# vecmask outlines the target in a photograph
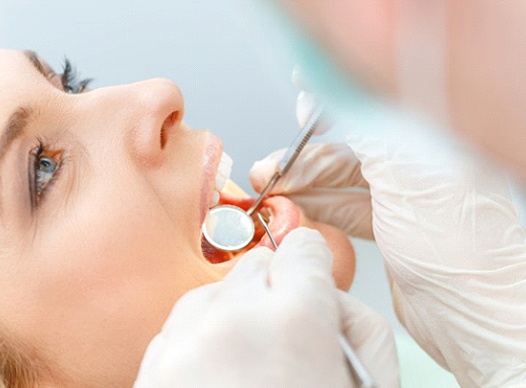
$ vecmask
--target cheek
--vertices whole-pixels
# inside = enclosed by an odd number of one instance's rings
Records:
[[[92,351],[85,348],[96,349],[100,357],[117,355],[137,361],[149,341],[160,328],[177,299],[185,292],[202,284],[217,280],[217,276],[195,253],[184,226],[174,226],[174,221],[152,197],[134,187],[135,196],[110,194],[107,189],[97,193],[93,192],[68,213],[67,219],[58,220],[43,229],[37,239],[38,251],[32,252],[23,271],[27,286],[19,290],[20,310],[20,330],[32,340],[42,341],[48,349],[67,349],[68,355]]]
[[[348,290],[353,282],[355,271],[355,254],[354,249],[347,236],[341,231],[329,225],[315,222],[313,221],[306,221],[303,225],[317,229],[323,236],[326,240],[333,254],[333,258],[334,258],[332,271],[337,287],[342,290]]]
[[[39,296],[39,304],[44,309],[55,309],[59,316],[69,310],[72,315],[103,318],[114,315],[119,320],[118,314],[141,317],[150,313],[155,316],[159,311],[165,312],[181,294],[207,280],[206,273],[202,272],[188,232],[184,227],[184,223],[179,224],[167,214],[155,198],[136,187],[129,190],[116,190],[112,192],[106,188],[97,192],[86,193],[86,200],[80,202],[67,215],[67,220],[56,221],[42,232],[39,244],[38,261],[31,270],[34,274],[33,288]],[[49,306],[46,300],[62,302]]]
[[[87,200],[77,204],[74,214],[67,214],[69,222],[59,223],[53,236],[61,236],[57,244],[61,243],[65,249],[83,260],[72,260],[74,266],[84,266],[95,271],[107,272],[114,276],[123,271],[147,274],[173,262],[180,265],[184,263],[184,259],[191,250],[193,234],[185,229],[186,219],[184,213],[174,217],[174,213],[167,212],[165,207],[154,194],[138,186],[125,188],[117,183],[114,190],[110,190],[106,187],[85,196]]]

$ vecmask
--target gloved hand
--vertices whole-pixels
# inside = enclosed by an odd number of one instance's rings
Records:
[[[257,248],[247,253],[221,282],[207,285],[191,291],[178,301],[160,333],[151,342],[143,360],[134,388],[193,387],[351,387],[350,375],[337,336],[345,329],[368,363],[375,367],[380,364],[371,354],[369,349],[362,351],[361,344],[371,334],[378,342],[378,351],[396,380],[396,356],[389,330],[382,321],[369,320],[368,312],[361,310],[357,318],[342,325],[343,314],[350,314],[343,308],[361,308],[340,298],[331,275],[332,255],[319,232],[304,228],[298,228],[287,235],[275,253],[266,248]],[[384,360],[385,353],[393,358]]]
[[[419,344],[441,365],[452,372],[462,386],[492,387],[519,386],[526,381],[526,310],[523,305],[526,291],[526,234],[520,224],[518,214],[510,199],[506,179],[498,169],[472,156],[463,156],[443,145],[425,131],[406,134],[403,139],[350,131],[340,134],[354,151],[340,151],[341,145],[316,145],[304,150],[293,167],[277,186],[276,190],[299,202],[311,218],[326,221],[331,217],[334,225],[356,235],[356,227],[346,225],[356,211],[353,204],[340,205],[341,195],[350,201],[352,197],[339,191],[341,186],[364,178],[369,184],[372,205],[374,237],[385,260],[390,279],[394,306],[400,320]],[[257,190],[270,174],[277,156],[272,155],[254,166],[250,176]],[[361,163],[362,177],[357,171]]]
[[[434,147],[434,139],[414,133],[414,138],[420,149],[415,149],[414,145],[374,136],[349,135],[348,140],[362,164],[362,173],[369,183],[372,199],[375,238],[386,264],[391,283],[393,301],[398,317],[418,343],[441,365],[453,373],[462,387],[494,387],[523,386],[526,381],[526,312],[524,300],[526,293],[526,235],[520,224],[518,213],[511,200],[505,175],[497,168],[471,155],[459,154],[448,148]],[[431,159],[422,153],[433,149],[435,153]]]
[[[305,214],[311,219],[338,227],[349,235],[360,238],[373,239],[372,226],[372,215],[371,200],[368,183],[363,177],[361,171],[361,165],[351,148],[344,143],[329,143],[325,144],[311,144],[306,146],[285,177],[280,179],[270,194],[278,194],[285,195],[302,208]],[[249,178],[253,187],[256,192],[261,192],[273,174],[286,149],[281,149],[271,154],[266,158],[254,164],[250,172]],[[296,107],[296,115],[299,126],[303,127],[319,101],[310,93],[302,89],[298,95]],[[292,76],[293,83],[301,90],[304,86],[300,69],[295,67]],[[321,135],[329,129],[328,123],[322,124],[314,135]]]
[[[386,318],[381,315],[346,292],[338,290],[340,300],[340,304],[343,314],[343,333],[358,357],[373,379],[377,388],[396,388],[400,386],[399,375],[399,367],[394,337],[392,329]]]
[[[306,146],[285,176],[278,181],[270,194],[277,194],[284,195],[300,206],[306,215],[311,219],[338,227],[349,235],[362,238],[373,239],[371,198],[368,184],[361,174],[361,165],[351,148],[344,143],[328,143],[326,144],[311,144]],[[260,193],[272,175],[286,149],[282,149],[271,154],[263,160],[255,163],[250,172],[250,178],[253,188]]]

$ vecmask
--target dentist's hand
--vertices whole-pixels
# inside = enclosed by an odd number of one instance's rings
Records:
[[[161,333],[152,340],[143,360],[135,388],[202,387],[348,387],[352,386],[343,354],[338,343],[338,336],[344,328],[338,292],[331,275],[332,255],[324,240],[318,232],[305,228],[298,228],[285,237],[276,253],[266,248],[257,248],[247,253],[222,281],[192,290],[177,302]]]
[[[329,143],[327,144],[312,144],[305,147],[294,164],[284,177],[279,180],[271,193],[284,195],[300,206],[308,217],[314,220],[332,225],[344,231],[349,235],[362,238],[373,239],[371,198],[367,181],[363,177],[361,171],[361,164],[350,147],[344,143]],[[282,149],[271,154],[266,158],[255,163],[250,172],[250,178],[252,185],[257,192],[261,191],[273,174],[277,165],[286,149]]]
[[[402,138],[399,133],[406,128],[395,128],[392,132],[372,133],[350,130],[340,135],[348,141],[349,150],[341,150],[342,144],[313,145],[311,150],[305,149],[289,174],[282,178],[276,190],[299,202],[310,217],[330,222],[356,236],[356,224],[364,218],[355,216],[355,206],[365,209],[362,204],[344,203],[356,200],[347,192],[339,192],[340,187],[350,187],[352,182],[363,181],[362,187],[369,187],[374,236],[385,260],[391,284],[393,302],[399,319],[419,344],[441,365],[452,372],[462,386],[482,386],[486,387],[521,386],[526,379],[526,340],[524,298],[526,291],[526,234],[520,223],[518,213],[510,199],[507,183],[503,173],[486,162],[461,154],[451,145],[424,129],[409,127]],[[266,180],[278,159],[276,154],[254,165],[251,177],[256,189]]]
[[[308,144],[302,151],[288,173],[280,179],[270,194],[278,194],[286,196],[299,205],[307,216],[314,220],[335,226],[351,236],[373,240],[371,199],[368,182],[363,178],[361,171],[361,164],[350,147],[346,143]],[[249,177],[252,185],[256,192],[261,192],[274,173],[276,167],[286,150],[282,149],[271,154],[264,159],[255,163],[251,169]],[[311,93],[301,90],[298,95],[296,107],[296,114],[299,126],[303,127],[316,107],[318,101]],[[301,72],[297,67],[293,72],[293,83],[299,88],[303,88]],[[329,129],[328,123],[322,123],[315,133],[317,135],[324,133]]]
[[[517,210],[511,200],[506,178],[498,168],[471,155],[461,154],[450,145],[442,143],[422,132],[416,131],[403,139],[370,134],[349,133],[347,138],[362,164],[362,173],[369,183],[372,200],[375,239],[384,258],[390,279],[394,306],[400,320],[415,339],[439,364],[453,373],[462,387],[522,387],[526,381],[526,313],[524,297],[526,290],[526,234],[520,223]]]

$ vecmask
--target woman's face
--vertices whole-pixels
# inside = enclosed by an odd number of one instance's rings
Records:
[[[211,199],[222,146],[218,138],[206,131],[190,130],[183,122],[184,103],[179,89],[171,81],[158,79],[78,93],[83,84],[70,79],[69,84],[32,53],[2,50],[0,54],[0,259],[0,327],[9,335],[31,345],[31,350],[68,384],[78,387],[95,380],[104,386],[126,386],[132,384],[146,346],[161,327],[176,300],[185,292],[202,284],[218,280],[229,270],[229,264],[211,264],[202,254],[200,229]],[[350,274],[338,277],[340,287],[349,287],[354,267],[352,249],[337,231],[321,227],[342,258],[336,266]]]

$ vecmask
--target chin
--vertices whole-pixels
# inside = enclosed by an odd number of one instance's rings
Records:
[[[310,220],[303,214],[302,210],[287,198],[280,196],[274,196],[266,199],[262,204],[259,211],[269,219],[269,227],[278,245],[290,231],[300,226],[310,227],[319,231],[325,238],[334,256],[333,275],[337,287],[343,290],[348,290],[352,283],[355,271],[355,253],[353,247],[345,233],[332,226]],[[244,249],[233,252],[225,252],[215,249],[202,238],[202,249],[204,257],[213,265],[226,273],[245,252],[259,246],[264,246],[273,249],[271,242],[259,222],[255,220],[256,231],[253,241]],[[227,204],[237,206],[247,211],[256,199],[251,198],[238,186],[233,182],[229,180],[221,193],[218,205]]]

